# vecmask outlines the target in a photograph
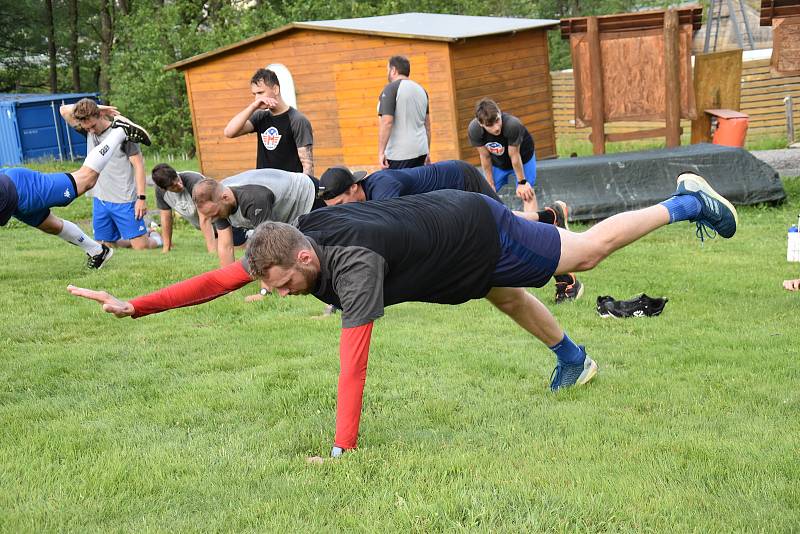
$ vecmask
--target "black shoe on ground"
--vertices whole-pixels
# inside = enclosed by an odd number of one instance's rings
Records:
[[[121,116],[117,116],[113,118],[111,125],[112,128],[121,128],[126,134],[127,138],[129,141],[149,146],[151,145],[151,140],[149,134],[145,129],[126,118]]]
[[[556,288],[555,301],[557,305],[565,302],[577,300],[582,296],[584,289],[583,284],[572,274],[560,275],[556,277]]]
[[[112,257],[113,253],[113,249],[109,247],[102,243],[102,251],[94,256],[88,256],[87,263],[88,268],[97,270],[101,269],[104,264]]]

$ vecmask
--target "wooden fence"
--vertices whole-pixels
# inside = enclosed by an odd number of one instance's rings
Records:
[[[741,97],[741,111],[748,114],[750,118],[748,133],[749,138],[760,135],[771,136],[786,136],[786,115],[784,97],[792,95],[795,119],[795,138],[796,140],[800,122],[800,76],[783,76],[774,74],[770,71],[769,58],[743,62]],[[551,72],[555,128],[557,137],[564,136],[578,136],[582,139],[589,139],[590,127],[576,128],[574,122],[574,84],[572,70]],[[653,128],[664,123],[641,122],[618,122],[606,124],[606,133],[626,132]],[[691,121],[685,120],[680,123],[686,133],[691,131]]]

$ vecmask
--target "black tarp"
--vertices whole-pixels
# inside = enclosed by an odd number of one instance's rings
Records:
[[[786,195],[777,172],[771,167],[743,149],[710,144],[698,144],[678,148],[613,154],[609,155],[539,161],[537,167],[536,195],[540,206],[546,206],[557,200],[564,200],[570,206],[570,220],[593,220],[605,218],[620,212],[649,206],[668,198],[675,190],[677,176],[683,172],[692,172],[701,175],[721,194],[737,205],[781,202]],[[521,202],[515,196],[515,188],[506,186],[499,195],[510,208],[521,209]]]

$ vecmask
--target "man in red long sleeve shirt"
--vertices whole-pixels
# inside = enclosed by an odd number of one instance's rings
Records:
[[[356,446],[373,321],[381,317],[385,306],[410,301],[456,304],[484,297],[549,347],[556,354],[557,364],[550,386],[552,390],[588,383],[598,371],[595,362],[567,336],[543,304],[523,288],[544,286],[554,274],[591,269],[612,252],[669,223],[687,219],[729,238],[736,232],[736,210],[698,175],[682,174],[675,195],[659,205],[610,217],[581,234],[516,217],[499,202],[480,194],[450,190],[366,203],[353,203],[319,210],[299,218],[298,227],[269,221],[259,226],[250,240],[246,259],[125,303],[106,293],[70,287],[71,293],[101,302],[105,311],[121,317],[138,317],[172,308],[202,303],[234,290],[257,278],[282,296],[308,294],[342,309],[342,323],[336,428],[332,457]]]

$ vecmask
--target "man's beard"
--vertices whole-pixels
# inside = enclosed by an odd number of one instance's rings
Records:
[[[311,293],[315,289],[319,273],[313,266],[298,263],[296,268],[303,278],[306,284],[306,288],[296,293],[297,294],[306,295]]]

